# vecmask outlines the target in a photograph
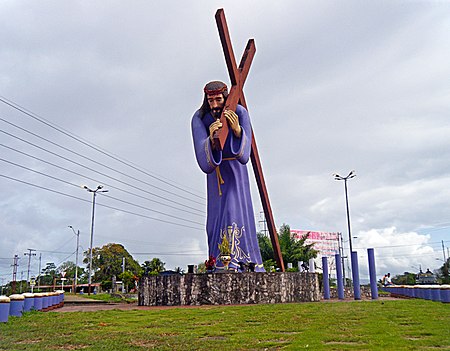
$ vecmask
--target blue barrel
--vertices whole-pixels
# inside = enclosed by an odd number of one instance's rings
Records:
[[[429,285],[426,285],[423,287],[424,291],[424,299],[429,300],[431,300],[431,289]]]
[[[64,306],[65,292],[64,290],[60,290],[60,306],[62,307]]]
[[[6,296],[0,296],[0,322],[7,322],[8,320],[10,308],[10,298],[9,298]]]
[[[51,293],[51,297],[52,305],[51,303],[52,309],[59,307],[58,306],[59,294],[57,292],[53,292]]]
[[[419,299],[423,298],[423,291],[420,285],[416,285],[415,288],[415,297],[419,298]]]
[[[32,293],[25,293],[21,295],[23,295],[25,299],[24,300],[24,312],[28,312],[34,309],[34,294]]]
[[[440,286],[438,285],[434,285],[436,286],[431,286],[431,300],[434,301],[440,301]]]
[[[38,311],[41,311],[43,307],[43,294],[41,293],[35,293],[34,296],[34,309]]]
[[[417,286],[415,285],[413,286],[411,286],[411,297],[417,298],[418,297],[417,294]]]
[[[12,316],[21,317],[23,312],[25,296],[19,294],[9,295],[10,301],[10,308],[9,315]]]
[[[48,293],[42,293],[43,299],[42,305],[42,309],[43,311],[47,311],[49,306],[50,300],[49,302],[50,298]]]
[[[441,285],[440,290],[440,301],[444,303],[450,303],[450,285]]]
[[[50,300],[49,304],[49,308],[52,309],[56,308],[58,303],[58,299],[57,295],[59,295],[55,292],[50,292],[52,293],[49,293]]]

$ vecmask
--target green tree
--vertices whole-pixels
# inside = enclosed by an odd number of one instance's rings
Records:
[[[133,289],[134,287],[135,275],[133,274],[129,271],[125,271],[119,275],[119,279],[121,279],[124,285],[125,289],[125,291],[129,291],[131,285]]]
[[[307,262],[311,258],[317,257],[318,251],[313,248],[313,244],[306,244],[307,234],[302,237],[303,238],[298,239],[291,233],[289,225],[283,224],[280,228],[278,235],[278,239],[285,267],[287,267],[287,263],[295,263],[299,261]],[[260,233],[257,235],[262,257],[266,270],[266,272],[271,265],[274,265],[274,253],[270,238]]]
[[[57,268],[54,262],[48,262],[41,272],[41,285],[52,285],[55,277],[57,276]]]
[[[402,274],[397,275],[391,279],[394,284],[401,285],[414,285],[416,281],[416,275],[415,273],[405,272]]]
[[[125,258],[125,270],[130,272],[134,275],[139,276],[141,275],[142,270],[139,264],[124,247],[123,245],[114,243],[109,243],[100,248],[93,248],[92,270],[94,271],[93,282],[110,281],[113,275],[117,277],[121,274],[123,269],[122,266],[123,258]],[[83,262],[88,265],[89,263],[89,250],[84,252],[85,257]]]
[[[142,268],[145,272],[150,273],[159,273],[165,270],[165,263],[163,262],[158,258],[154,258],[150,261],[144,261],[143,265],[142,263]]]
[[[449,267],[450,269],[450,258],[448,258],[446,262],[437,270],[435,272],[439,281],[442,283],[440,284],[450,284]]]
[[[57,276],[61,276],[61,272],[65,272],[65,277],[71,281],[72,283],[75,277],[75,270],[76,266],[74,262],[70,261],[67,261],[63,263],[56,269]],[[83,283],[86,278],[85,269],[82,267],[78,267],[77,271],[78,281],[79,284]]]

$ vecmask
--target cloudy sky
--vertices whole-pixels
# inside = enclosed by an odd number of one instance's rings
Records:
[[[80,231],[81,250],[89,249],[92,197],[81,185],[95,188],[100,183],[110,192],[96,196],[94,247],[113,242],[122,244],[139,261],[160,257],[169,269],[203,261],[207,254],[205,223],[205,177],[198,167],[193,152],[190,125],[192,115],[201,103],[203,85],[209,80],[229,81],[214,17],[217,8],[224,8],[238,62],[248,39],[255,38],[257,50],[244,90],[251,116],[276,224],[289,224],[293,229],[340,232],[348,239],[343,182],[332,180],[335,172],[345,176],[353,169],[358,176],[348,181],[353,244],[360,258],[362,278],[366,277],[366,248],[375,247],[378,275],[437,268],[443,264],[442,241],[450,247],[450,64],[450,3],[438,1],[343,1],[207,1],[87,1],[3,1],[0,5],[0,192],[0,279],[11,281],[13,256],[19,255],[18,279],[27,275],[27,249],[36,249],[31,261],[31,275],[37,274],[40,254],[43,266],[48,262],[75,261],[76,238],[69,226]],[[256,222],[261,225],[261,206],[253,176],[250,171]]]

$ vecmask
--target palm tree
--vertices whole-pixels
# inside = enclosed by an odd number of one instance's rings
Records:
[[[305,244],[306,240],[308,237],[308,233],[303,236],[302,238],[298,239],[291,233],[289,225],[283,224],[279,230],[278,237],[280,248],[282,254],[285,267],[287,267],[287,262],[292,263],[300,261],[308,262],[310,258],[316,258],[318,251],[313,248],[313,244]],[[270,260],[270,265],[274,265],[274,252],[269,237],[268,237],[258,232],[258,239],[263,262]],[[265,268],[267,269],[265,263]]]

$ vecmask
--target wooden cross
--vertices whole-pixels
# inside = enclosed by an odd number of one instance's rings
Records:
[[[243,86],[249,72],[250,66],[256,51],[255,43],[253,39],[249,39],[240,63],[238,69],[232,47],[231,41],[223,9],[218,9],[215,16],[227,66],[231,82],[231,88],[223,110],[231,110],[235,111],[238,103],[247,109],[247,105],[245,99],[243,91]],[[284,272],[285,270],[275,225],[262,169],[254,134],[252,132],[251,159],[256,180],[268,228],[278,267]],[[228,124],[222,111],[221,119],[222,127],[219,131],[218,136],[221,149],[224,145],[228,134]]]

